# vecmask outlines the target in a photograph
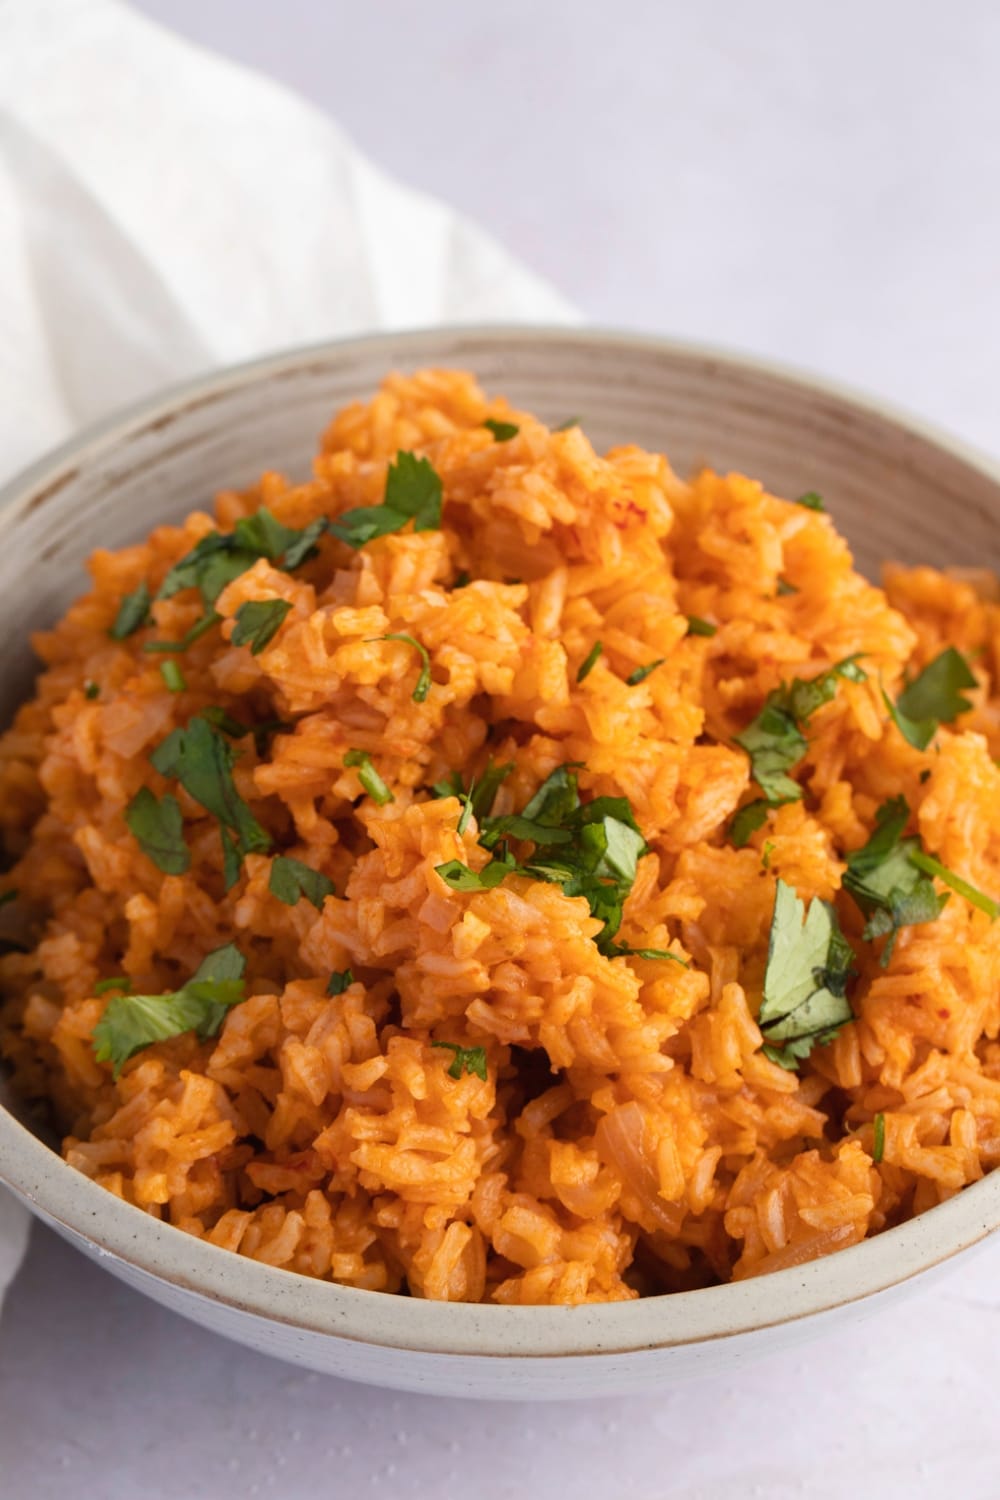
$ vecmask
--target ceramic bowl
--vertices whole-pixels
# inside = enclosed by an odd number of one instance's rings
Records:
[[[211,500],[215,489],[250,483],[265,467],[305,476],[318,435],[336,406],[370,393],[386,370],[431,365],[470,368],[486,386],[552,421],[578,415],[598,447],[629,441],[666,452],[681,473],[704,463],[761,477],[779,495],[819,490],[870,577],[884,558],[979,565],[993,557],[1000,506],[998,468],[872,402],[770,365],[652,339],[572,331],[482,329],[379,336],[287,353],[188,383],[78,437],[9,486],[0,499],[0,636],[6,643],[0,710],[4,723],[30,689],[34,668],[28,633],[51,623],[85,586],[82,562],[95,546],[119,547]],[[128,1283],[204,1325],[263,1351],[327,1372],[390,1387],[460,1395],[530,1398],[624,1393],[682,1380],[820,1332],[834,1322],[870,1311],[1000,1226],[1000,1175],[996,1174],[901,1227],[823,1260],[748,1282],[629,1303],[562,1308],[449,1305],[340,1287],[269,1267],[205,1244],[127,1205],[70,1168],[17,1118],[17,1103],[0,1079],[0,1178],[54,1229]]]

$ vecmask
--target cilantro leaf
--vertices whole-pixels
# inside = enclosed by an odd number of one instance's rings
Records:
[[[972,707],[971,701],[964,697],[962,690],[977,687],[977,682],[965,658],[953,647],[947,647],[903,690],[894,706],[883,690],[883,697],[891,716],[905,739],[919,751],[927,748],[941,723],[949,723]]]
[[[84,684],[84,697],[89,701],[97,699],[100,694],[100,686],[96,681],[90,680]]]
[[[416,702],[424,702],[427,698],[431,683],[431,665],[429,653],[425,647],[411,635],[404,633],[392,633],[374,639],[380,640],[395,641],[407,644],[414,648],[419,654],[422,662],[422,667],[412,694],[412,700]]]
[[[119,990],[125,993],[130,993],[132,986],[132,979],[127,976],[115,976],[97,981],[92,988],[95,998],[113,990]]]
[[[945,866],[936,858],[920,850],[911,854],[911,861],[920,870],[930,876],[936,877],[971,904],[991,917],[994,921],[1000,913],[1000,904],[976,888]]]
[[[729,836],[735,848],[745,847],[753,833],[764,824],[773,805],[765,798],[758,798],[745,805],[734,814],[729,825]]]
[[[577,670],[576,679],[577,683],[581,683],[589,675],[603,651],[603,644],[597,640]]]
[[[643,947],[632,947],[626,944],[612,942],[605,945],[603,950],[608,957],[623,957],[634,956],[649,960],[670,960],[685,968],[690,968],[689,961],[668,950]]]
[[[406,451],[399,451],[393,463],[389,465],[383,503],[378,506],[359,507],[346,512],[329,525],[331,532],[350,547],[358,549],[374,539],[401,530],[411,518],[416,532],[439,529],[441,523],[442,487],[440,479],[429,460]]]
[[[666,658],[659,658],[643,666],[638,667],[631,672],[625,679],[627,685],[632,686],[637,685],[644,681],[656,668],[663,664]]]
[[[342,994],[354,981],[353,971],[349,968],[339,971],[334,971],[331,975],[327,985],[326,994],[331,997]]]
[[[518,435],[520,429],[518,425],[489,418],[484,421],[482,425],[491,431],[496,441],[501,442],[508,441]]]
[[[191,858],[183,836],[183,818],[178,800],[168,793],[159,801],[149,788],[143,786],[131,800],[125,812],[126,824],[144,852],[159,869],[168,874],[180,875],[190,868]]]
[[[460,773],[453,771],[433,785],[431,789],[436,798],[454,796],[470,802],[472,812],[480,824],[491,809],[500,785],[514,770],[513,762],[497,766],[491,758],[480,778],[474,778],[466,794]]]
[[[885,1116],[883,1112],[879,1112],[873,1118],[873,1143],[872,1160],[875,1165],[881,1164],[884,1156],[885,1138]]]
[[[394,801],[394,796],[377,771],[368,753],[357,749],[352,749],[345,754],[343,763],[346,768],[357,767],[358,778],[363,788],[380,807]]]
[[[798,588],[782,577],[778,577],[776,592],[777,597],[783,597],[795,595],[799,592]]]
[[[688,634],[692,636],[713,637],[717,632],[718,626],[698,616],[690,615],[686,617],[688,622]]]
[[[179,693],[185,691],[187,685],[182,671],[177,662],[172,659],[169,659],[160,663],[160,671],[164,684],[171,693]]]
[[[194,716],[185,729],[176,729],[154,750],[150,758],[154,768],[166,777],[179,780],[189,795],[218,820],[221,828],[227,889],[231,888],[239,868],[239,863],[247,853],[268,851],[271,838],[255,819],[236,789],[231,772],[237,754],[204,717]]]
[[[523,873],[514,863],[494,858],[477,873],[457,859],[435,866],[436,871],[452,890],[467,892],[494,889],[511,873]]]
[[[901,838],[910,816],[910,808],[901,795],[883,804],[876,813],[876,827],[864,847],[847,854],[843,886],[851,895],[867,920],[864,935],[867,941],[886,935],[889,939],[882,953],[881,963],[884,968],[890,961],[898,932],[903,926],[923,924],[937,919],[948,897],[939,897],[931,880],[915,859],[921,850],[918,837]]]
[[[115,620],[109,631],[110,638],[122,641],[143,626],[149,617],[152,599],[148,584],[143,580],[136,589],[122,598]]]
[[[841,933],[833,906],[815,897],[807,910],[793,889],[778,879],[762,997],[758,1020],[769,1059],[795,1071],[799,1060],[808,1056],[814,1044],[830,1040],[854,1015],[845,993],[852,970],[853,950]]]
[[[142,651],[149,653],[167,653],[176,654],[183,653],[222,618],[214,609],[208,609],[190,628],[179,641],[165,641],[155,640],[143,642]]]
[[[784,683],[770,694],[760,712],[735,741],[750,757],[752,773],[767,802],[776,805],[802,799],[802,788],[788,774],[805,756],[809,745],[801,729],[817,709],[834,698],[839,678],[862,683],[868,676],[852,655],[812,679],[795,678],[791,683]]]
[[[264,557],[290,571],[305,561],[328,526],[327,518],[318,518],[302,529],[288,528],[278,521],[267,508],[262,506],[251,515],[240,519],[231,533],[209,532],[169,570],[157,595],[157,599],[167,599],[186,588],[195,587],[201,594],[206,607],[211,608],[226,585]]]
[[[259,655],[271,641],[292,608],[291,601],[278,598],[266,600],[249,600],[240,605],[235,614],[235,623],[230,643],[237,646],[248,644],[252,655]]]
[[[798,497],[796,503],[806,508],[819,512],[825,512],[825,505],[822,497],[816,491],[810,491]]]
[[[449,1076],[458,1080],[464,1072],[479,1077],[484,1083],[488,1079],[486,1050],[482,1047],[468,1048],[446,1041],[432,1041],[431,1046],[435,1048],[444,1048],[453,1051],[454,1057],[447,1071]]]
[[[110,1001],[92,1033],[96,1060],[100,1062],[111,1062],[115,1079],[119,1076],[124,1065],[135,1053],[154,1043],[194,1030],[202,1041],[217,1034],[229,1009],[245,998],[245,960],[232,942],[209,954],[189,981],[177,991],[156,995],[117,994]]]
[[[272,862],[269,879],[269,890],[275,897],[286,905],[295,906],[303,896],[318,910],[322,910],[325,899],[335,892],[334,883],[325,875],[307,864],[291,857],[279,855]]]

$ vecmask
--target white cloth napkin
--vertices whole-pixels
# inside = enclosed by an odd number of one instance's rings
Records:
[[[113,0],[0,0],[0,480],[89,421],[186,375],[283,347],[382,328],[497,320],[569,321],[574,314],[560,296],[444,205],[398,185],[364,159],[330,119],[277,85],[188,44]],[[24,1251],[28,1229],[23,1209],[0,1189],[0,1302]]]

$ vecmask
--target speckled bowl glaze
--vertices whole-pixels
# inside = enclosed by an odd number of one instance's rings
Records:
[[[629,441],[667,452],[679,472],[706,463],[759,476],[780,495],[820,490],[866,572],[875,577],[882,558],[980,565],[993,559],[1000,506],[1000,469],[872,402],[768,364],[658,340],[585,331],[469,329],[380,336],[294,351],[193,381],[81,435],[19,478],[0,495],[0,635],[6,647],[0,706],[4,723],[30,688],[35,668],[28,633],[49,624],[85,586],[82,562],[95,546],[119,547],[211,500],[215,489],[249,483],[266,467],[304,476],[319,433],[336,407],[369,394],[386,371],[431,365],[469,368],[485,386],[554,422],[578,414],[598,447]],[[0,1178],[46,1222],[125,1281],[190,1318],[255,1348],[322,1371],[399,1389],[484,1397],[559,1398],[639,1391],[732,1365],[869,1311],[1000,1226],[1000,1175],[995,1174],[915,1220],[827,1259],[749,1282],[630,1303],[561,1308],[448,1305],[345,1288],[274,1269],[205,1244],[125,1204],[72,1169],[18,1117],[18,1104],[0,1079]]]

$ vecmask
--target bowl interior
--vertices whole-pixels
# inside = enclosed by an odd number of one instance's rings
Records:
[[[883,559],[978,565],[991,557],[1000,503],[1000,482],[988,465],[876,408],[779,370],[654,341],[571,331],[471,330],[383,336],[293,353],[205,379],[102,426],[39,465],[0,496],[0,631],[7,647],[0,687],[0,722],[6,723],[29,690],[35,669],[29,633],[50,624],[87,585],[82,563],[94,548],[122,546],[197,507],[210,507],[215,490],[249,484],[266,468],[304,477],[320,433],[337,407],[370,394],[385,371],[431,365],[470,368],[484,386],[554,422],[578,416],[599,449],[626,442],[665,452],[682,475],[703,464],[746,472],[786,497],[818,489],[866,574],[876,578]],[[766,1278],[760,1283],[650,1300],[671,1305],[669,1314],[634,1304],[588,1311],[590,1329],[631,1327],[634,1347],[692,1336],[765,1315],[770,1302],[793,1315],[891,1284],[972,1242],[1000,1222],[1000,1190],[988,1180],[914,1223],[831,1258],[845,1264],[832,1275],[815,1266]],[[148,1237],[147,1270],[170,1274],[158,1260],[165,1227],[152,1221],[132,1234],[136,1214],[61,1165],[19,1145],[22,1135],[0,1111],[0,1165],[8,1178],[53,1217],[64,1200],[68,1225],[94,1192],[107,1199],[106,1240]],[[482,1318],[500,1312],[514,1329],[525,1311],[542,1330],[552,1309],[451,1309],[448,1315],[482,1348]],[[194,1243],[186,1260],[211,1281],[220,1252]],[[269,1268],[241,1263],[242,1295],[275,1279]],[[310,1283],[333,1307],[374,1296]],[[384,1299],[416,1324],[437,1314],[407,1299]],[[19,1107],[0,1077],[0,1102],[16,1113]]]

